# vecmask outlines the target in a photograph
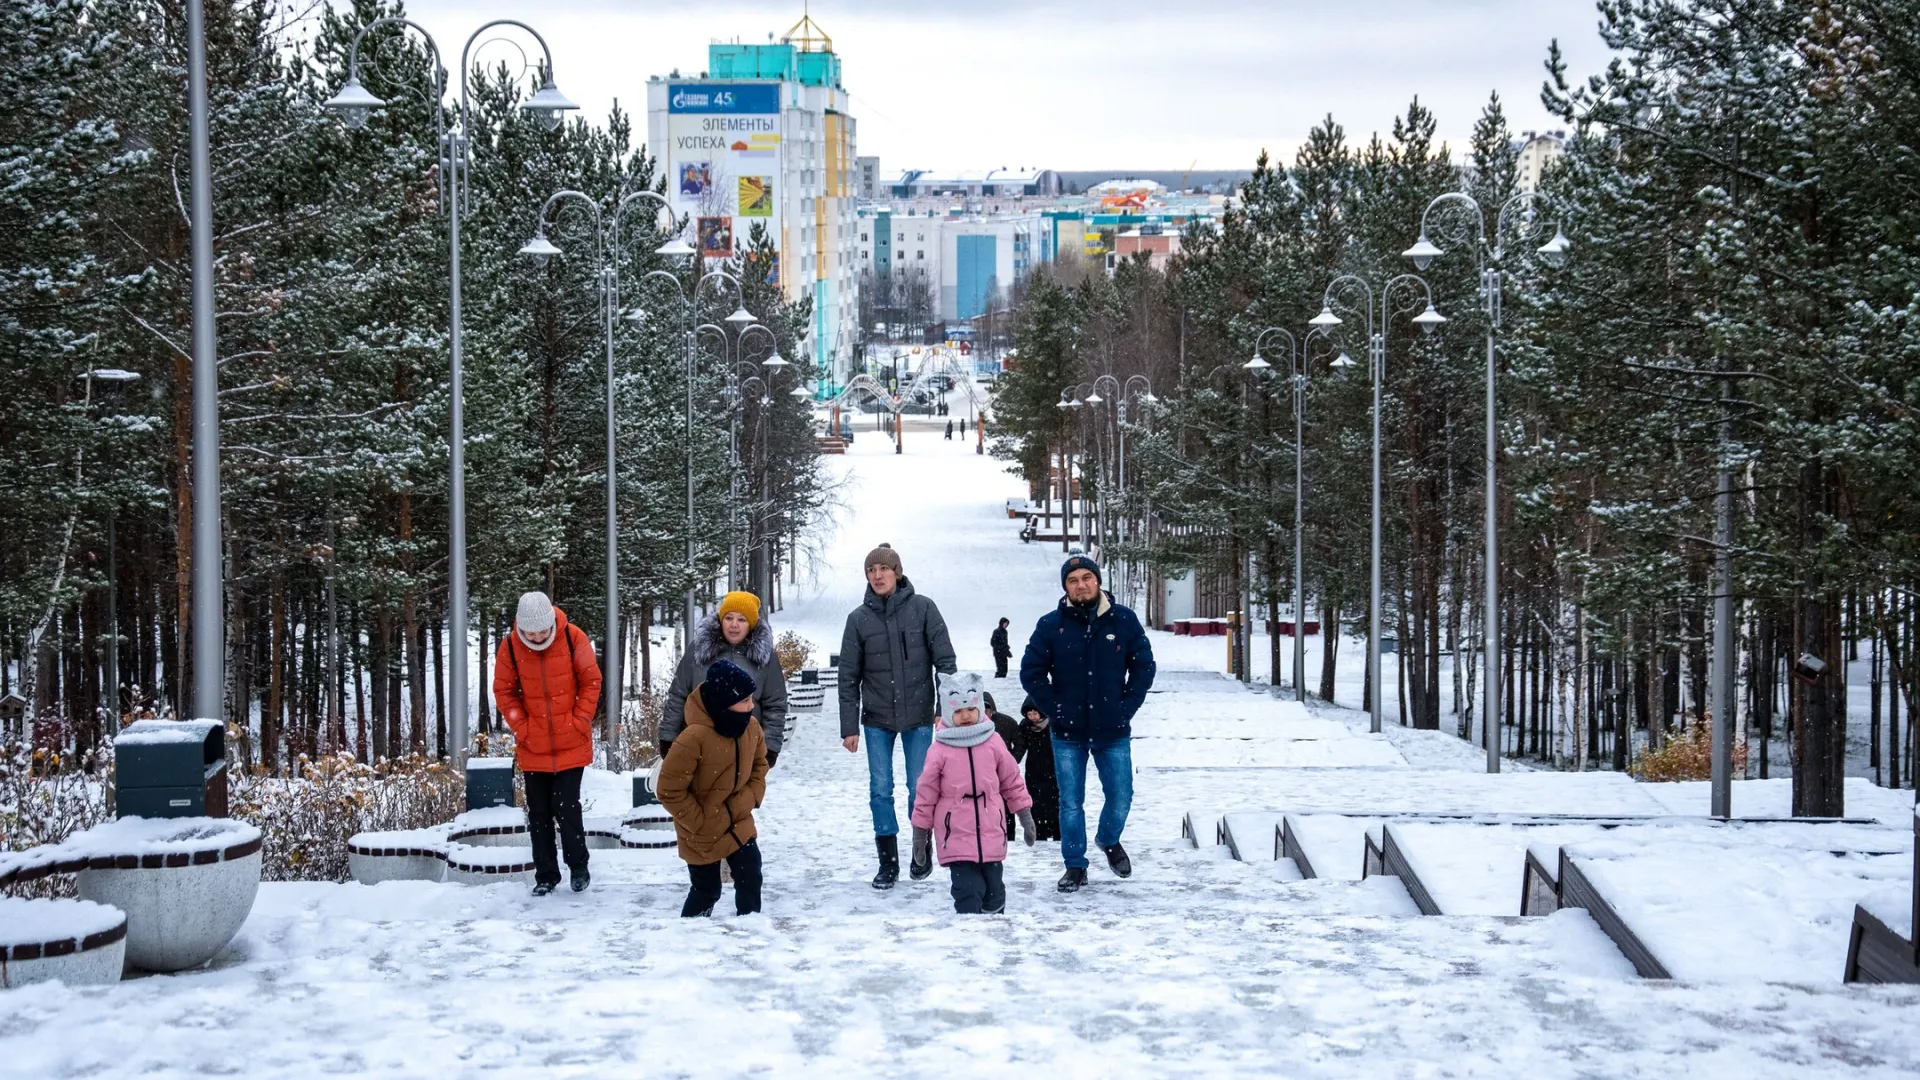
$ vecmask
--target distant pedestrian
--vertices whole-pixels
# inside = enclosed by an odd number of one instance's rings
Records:
[[[680,858],[687,861],[691,887],[683,904],[682,917],[706,917],[721,897],[720,862],[725,858],[734,878],[736,914],[745,915],[761,910],[762,865],[753,813],[764,801],[768,763],[762,729],[753,714],[754,677],[724,658],[709,667],[702,682],[685,699],[685,726],[662,764],[657,796],[674,820]]]
[[[683,710],[686,699],[715,660],[724,658],[754,677],[757,687],[753,698],[755,715],[762,727],[770,768],[776,763],[783,744],[788,717],[786,678],[774,655],[772,627],[762,614],[760,601],[752,592],[736,591],[725,594],[714,612],[700,619],[680,659],[667,692],[658,733],[658,748],[662,759],[683,727]]]
[[[963,416],[959,422],[959,432],[963,440],[965,438],[967,431],[967,419]]]
[[[1008,661],[1012,655],[1008,636],[1009,619],[1004,617],[999,620],[997,628],[993,631],[990,641],[996,667],[995,678],[1007,678]]]
[[[954,436],[954,424],[952,420],[948,420],[945,429],[945,439],[950,442]]]
[[[1009,843],[1001,820],[1008,811],[1018,816],[1027,845],[1035,842],[1035,831],[1030,798],[1011,754],[984,713],[981,678],[971,674],[939,677],[939,695],[942,723],[934,732],[934,741],[918,784],[918,799],[911,816],[914,832],[914,864],[930,864],[936,824],[939,828],[938,862],[949,869],[955,913],[1000,914],[1006,907],[1003,869]]]
[[[871,882],[875,889],[892,889],[898,877],[898,822],[894,806],[893,751],[897,740],[905,761],[909,814],[913,809],[918,783],[933,735],[935,674],[956,672],[955,655],[945,622],[934,602],[918,594],[902,572],[901,558],[887,543],[869,551],[865,561],[867,588],[862,604],[849,613],[841,645],[838,679],[842,741],[847,752],[858,752],[863,728],[866,733],[870,807],[880,868]],[[913,866],[917,879],[931,873],[931,864]]]
[[[1116,876],[1129,877],[1132,863],[1120,843],[1131,802],[1130,723],[1152,685],[1155,669],[1150,644],[1137,616],[1101,588],[1100,567],[1089,555],[1072,554],[1060,568],[1064,594],[1057,607],[1039,620],[1024,653],[1020,680],[1049,727],[1060,792],[1060,823],[1065,871],[1057,886],[1061,892],[1075,892],[1087,883],[1085,803],[1086,762],[1091,757],[1100,778],[1104,800],[1095,839]]]
[[[501,643],[495,658],[494,701],[515,738],[516,762],[524,778],[529,834],[536,868],[534,896],[547,896],[561,882],[555,836],[557,827],[574,892],[585,890],[590,881],[580,793],[583,771],[592,760],[592,730],[602,679],[590,639],[541,591],[521,595],[513,628]]]

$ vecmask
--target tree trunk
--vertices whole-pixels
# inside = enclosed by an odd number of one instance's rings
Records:
[[[1837,598],[1831,594],[1823,568],[1811,567],[1800,592],[1797,621],[1801,639],[1800,710],[1793,752],[1793,812],[1795,816],[1839,817],[1844,815],[1844,766],[1845,732],[1844,694],[1840,684],[1844,673]],[[1831,470],[1820,462],[1808,462],[1800,470],[1800,535],[1802,552],[1817,553],[1823,545],[1834,496]],[[1806,671],[1810,660],[1825,667],[1816,674]]]

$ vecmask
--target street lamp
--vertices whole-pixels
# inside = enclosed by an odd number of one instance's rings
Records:
[[[718,338],[722,362],[731,361],[727,368],[727,382],[722,394],[729,407],[729,524],[727,578],[729,591],[737,590],[739,573],[737,514],[739,498],[739,458],[738,447],[739,411],[739,365],[747,362],[741,358],[747,334],[757,330],[773,338],[774,332],[760,323],[742,306],[724,320],[736,329],[731,338],[722,327],[709,323],[695,328],[696,335],[705,332]]]
[[[1254,369],[1254,361],[1260,361],[1260,369],[1272,366],[1261,358],[1260,347],[1269,335],[1284,337],[1290,362],[1290,385],[1296,429],[1294,442],[1296,461],[1294,523],[1294,659],[1293,667],[1297,701],[1304,702],[1304,552],[1303,548],[1304,426],[1304,408],[1308,377],[1307,343],[1314,337],[1325,333],[1325,327],[1317,327],[1298,339],[1286,328],[1270,325],[1257,335],[1254,358],[1246,366]]]
[[[689,635],[693,627],[695,600],[693,580],[696,563],[694,445],[693,431],[697,369],[697,336],[700,328],[721,334],[724,348],[725,330],[714,324],[693,325],[695,307],[703,288],[711,282],[731,285],[735,298],[743,300],[744,294],[739,281],[727,272],[718,270],[705,272],[696,280],[690,294],[678,274],[656,269],[643,276],[643,281],[663,280],[672,285],[680,301],[684,327],[683,362],[685,397],[683,442],[685,481],[686,568],[688,585],[683,596],[682,626]],[[679,236],[655,250],[657,254],[672,257],[692,256],[697,252]],[[637,308],[627,313],[626,318],[637,325],[645,325],[648,311]],[[736,309],[735,315],[745,314],[749,323],[753,317],[742,307]]]
[[[605,524],[605,635],[602,656],[604,713],[609,751],[619,747],[624,646],[619,630],[619,602],[617,499],[616,383],[614,333],[619,306],[618,267],[623,251],[619,227],[627,209],[646,202],[672,213],[665,197],[650,191],[631,192],[617,200],[611,213],[603,216],[598,201],[579,191],[566,188],[548,197],[537,214],[535,233],[518,251],[541,265],[562,251],[545,236],[548,216],[563,199],[580,202],[592,213],[594,252],[597,259],[605,353],[606,497]]]
[[[1452,204],[1468,212],[1455,230],[1462,240],[1473,243],[1488,324],[1485,378],[1485,490],[1484,494],[1485,604],[1483,613],[1484,713],[1483,726],[1489,774],[1500,771],[1499,725],[1501,705],[1499,661],[1501,651],[1497,480],[1498,456],[1496,335],[1502,319],[1501,266],[1505,253],[1504,239],[1510,224],[1518,226],[1520,218],[1509,219],[1516,212],[1531,222],[1537,193],[1522,191],[1507,199],[1495,213],[1491,235],[1487,227],[1487,216],[1478,201],[1463,192],[1451,192],[1435,197],[1422,212],[1420,234],[1414,245],[1403,253],[1422,271],[1446,252],[1429,239],[1429,225],[1435,209]],[[1558,224],[1553,237],[1533,252],[1546,265],[1556,267],[1563,263],[1572,245]],[[1723,807],[1721,784],[1717,768],[1713,799],[1716,813]],[[1716,739],[1724,716],[1716,713]]]
[[[468,598],[465,507],[460,225],[471,185],[467,173],[470,122],[468,83],[471,52],[482,34],[495,27],[514,26],[538,40],[545,62],[542,85],[534,96],[518,107],[548,131],[557,126],[564,113],[577,107],[557,91],[552,80],[552,55],[543,37],[524,23],[509,19],[491,20],[474,31],[463,46],[460,61],[460,92],[451,135],[448,131],[448,112],[442,100],[447,80],[438,43],[424,28],[411,20],[391,15],[371,21],[357,33],[350,48],[348,78],[337,95],[323,104],[351,128],[361,127],[385,102],[367,91],[358,80],[358,52],[368,32],[385,25],[414,29],[425,39],[434,60],[430,75],[441,174],[445,177],[444,206],[449,219],[450,373],[449,605],[448,612],[449,713],[454,767],[464,773],[469,729]],[[196,545],[202,531],[196,528]]]
[[[1382,607],[1381,398],[1386,371],[1386,332],[1392,312],[1389,301],[1396,286],[1418,285],[1425,294],[1426,308],[1411,321],[1428,335],[1447,320],[1434,309],[1430,285],[1421,277],[1409,273],[1390,278],[1377,294],[1379,310],[1376,322],[1375,291],[1360,277],[1348,273],[1331,281],[1324,292],[1322,311],[1308,322],[1323,333],[1344,322],[1332,310],[1333,301],[1344,286],[1356,287],[1364,294],[1369,346],[1369,364],[1372,381],[1372,417],[1373,439],[1372,466],[1371,563],[1369,649],[1367,675],[1371,686],[1370,731],[1381,732],[1383,689],[1380,672],[1380,656]],[[1344,352],[1333,362],[1336,367],[1352,366],[1352,361]]]
[[[1101,556],[1106,559],[1108,534],[1113,531],[1113,513],[1114,503],[1109,497],[1107,480],[1109,475],[1108,458],[1116,453],[1117,433],[1113,422],[1117,417],[1123,394],[1122,383],[1110,374],[1102,374],[1093,380],[1092,389],[1086,400],[1089,405],[1097,406],[1110,403],[1114,408],[1113,413],[1104,413],[1094,418],[1094,437],[1098,486],[1098,516],[1095,522],[1096,539],[1099,543]],[[1099,392],[1103,385],[1109,389],[1109,395],[1103,398]],[[1106,439],[1103,447],[1100,436],[1104,425]],[[1112,472],[1118,473],[1117,461]]]
[[[1157,401],[1152,393],[1150,380],[1144,375],[1137,374],[1128,377],[1116,402],[1116,458],[1119,486],[1120,515],[1119,538],[1123,544],[1133,539],[1132,516],[1126,493],[1126,434],[1128,427],[1130,402],[1136,400],[1149,407]],[[1137,602],[1136,574],[1133,564],[1129,562],[1122,582],[1127,605],[1134,606]],[[1151,526],[1151,510],[1149,505],[1143,508],[1142,520],[1150,532]]]

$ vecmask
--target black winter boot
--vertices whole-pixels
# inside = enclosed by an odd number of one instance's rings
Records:
[[[1066,869],[1056,885],[1059,892],[1070,893],[1076,892],[1087,884],[1087,872],[1085,868],[1070,868]]]
[[[872,887],[877,890],[889,890],[894,887],[898,877],[900,868],[898,853],[897,836],[875,836],[876,846],[880,868],[872,880]]]
[[[1122,878],[1129,877],[1132,869],[1130,859],[1120,844],[1117,843],[1104,849],[1110,867],[1115,874]]]
[[[572,891],[577,892],[585,891],[590,885],[590,874],[586,869],[571,871],[570,884]]]

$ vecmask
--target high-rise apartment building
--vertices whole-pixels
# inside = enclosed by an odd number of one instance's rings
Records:
[[[846,378],[856,346],[859,272],[854,226],[856,129],[831,41],[810,18],[804,18],[777,42],[762,44],[716,43],[709,46],[707,69],[699,77],[653,76],[647,86],[649,151],[666,171],[668,195],[676,212],[695,218],[694,242],[703,259],[722,259],[749,245],[755,227],[762,227],[779,252],[777,272],[785,296],[812,299],[811,356],[824,377],[839,383]]]

